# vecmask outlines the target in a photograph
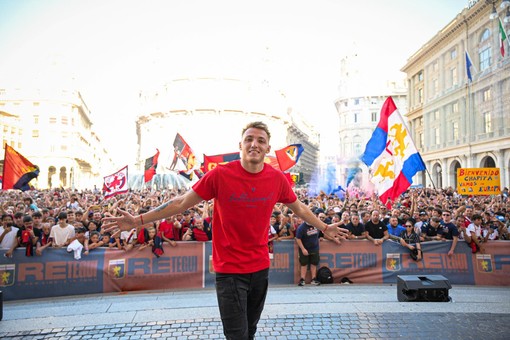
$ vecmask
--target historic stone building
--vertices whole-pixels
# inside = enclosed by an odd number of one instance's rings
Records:
[[[91,189],[95,186],[101,189],[102,181],[102,167],[112,163],[106,150],[102,147],[100,139],[92,128],[91,114],[80,93],[76,91],[22,88],[0,89],[0,131],[2,138],[2,149],[8,144],[40,168],[40,175],[29,183],[38,189],[55,188]],[[3,162],[4,152],[2,152],[2,166]]]
[[[407,74],[408,90],[408,111],[407,115],[414,140],[426,164],[431,177],[424,172],[418,181],[429,187],[456,187],[456,168],[477,167],[496,167],[501,169],[501,185],[508,188],[510,179],[509,169],[510,157],[510,48],[508,40],[504,42],[505,56],[500,52],[499,17],[505,30],[508,31],[510,19],[510,10],[501,8],[502,1],[498,0],[490,1],[473,1],[438,33],[409,58],[407,63],[401,70]],[[466,64],[468,54],[473,66],[470,69],[472,80],[468,79]],[[510,4],[509,0],[503,3]]]
[[[312,171],[317,166],[319,147],[319,134],[303,121],[298,113],[289,108],[285,96],[281,93],[269,87],[267,83],[256,84],[235,79],[217,78],[185,78],[173,80],[156,90],[141,93],[141,113],[136,120],[137,143],[139,147],[138,162],[139,171],[143,170],[145,159],[153,155],[156,149],[160,150],[158,173],[170,172],[168,168],[173,158],[173,143],[175,135],[179,133],[193,150],[199,162],[203,161],[203,155],[211,155],[238,152],[242,129],[248,122],[260,120],[268,124],[271,134],[272,153],[290,144],[301,143],[305,150],[298,163],[289,171],[303,173],[303,181],[309,181]]]

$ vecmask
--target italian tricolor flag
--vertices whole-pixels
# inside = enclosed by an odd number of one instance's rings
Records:
[[[505,41],[507,40],[507,36],[505,32],[504,27],[502,23],[501,19],[499,19],[499,26],[500,44],[500,51],[502,56],[504,57],[505,55]]]

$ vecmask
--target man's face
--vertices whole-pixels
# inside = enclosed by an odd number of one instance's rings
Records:
[[[342,220],[345,221],[349,221],[350,216],[348,212],[346,211],[342,213]]]
[[[197,228],[202,230],[203,228],[203,220],[201,218],[197,218],[195,221],[195,227],[197,227]]]
[[[4,227],[7,226],[11,225],[13,224],[13,220],[11,216],[7,216],[3,218],[2,223]]]
[[[360,221],[360,219],[358,215],[352,215],[351,217],[351,221],[353,225],[358,225]]]
[[[259,164],[263,163],[266,155],[270,150],[269,139],[267,133],[263,130],[256,128],[248,128],[243,135],[242,140],[240,143],[241,157],[241,161],[253,164]]]
[[[466,208],[464,215],[468,217],[471,217],[473,213],[473,209],[471,208]]]
[[[371,220],[375,223],[377,223],[379,220],[380,216],[378,211],[373,211],[371,215]]]
[[[444,221],[447,223],[451,222],[452,216],[451,218],[451,213],[449,212],[443,212],[442,216]]]
[[[392,227],[396,227],[398,224],[398,219],[395,217],[391,217],[389,221],[389,222]]]

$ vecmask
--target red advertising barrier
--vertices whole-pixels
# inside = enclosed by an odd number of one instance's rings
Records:
[[[23,248],[15,250],[13,258],[5,258],[5,250],[0,250],[0,289],[5,300],[11,300],[85,294],[157,289],[194,289],[214,287],[214,274],[210,268],[211,242],[179,242],[176,247],[164,245],[164,254],[158,258],[147,248],[142,250],[134,249],[128,252],[108,249],[96,249],[76,260],[63,249],[46,249],[42,256],[27,257]],[[332,270],[335,284],[345,277],[354,283],[396,283],[398,275],[444,275],[452,284],[510,286],[510,241],[491,241],[485,245],[485,254],[471,254],[471,248],[464,242],[459,242],[452,257],[447,255],[451,242],[427,242],[422,244],[424,259],[418,263],[412,260],[407,249],[392,241],[386,241],[382,246],[375,246],[372,242],[352,240],[338,245],[328,241],[320,243],[320,266],[327,266]],[[271,286],[298,283],[300,266],[297,257],[297,247],[294,241],[283,241],[274,243],[274,252],[269,275]]]

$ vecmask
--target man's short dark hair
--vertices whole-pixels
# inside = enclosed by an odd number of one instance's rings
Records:
[[[479,214],[473,214],[472,217],[473,222],[475,220],[481,220],[483,219],[481,215]]]
[[[67,213],[65,212],[61,212],[59,213],[57,218],[60,220],[61,219],[67,219]]]

